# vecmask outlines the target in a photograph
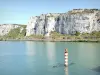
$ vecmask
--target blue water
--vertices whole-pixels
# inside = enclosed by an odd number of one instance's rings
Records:
[[[0,75],[100,75],[100,72],[98,68],[96,67],[100,66],[100,43],[94,43],[76,42],[41,42],[23,41],[0,41]],[[69,64],[73,63],[75,63],[71,65],[70,64],[68,68],[63,66],[64,62],[64,49],[67,48],[68,48],[69,56]],[[57,67],[54,68],[55,64]],[[62,64],[60,67],[59,64]]]

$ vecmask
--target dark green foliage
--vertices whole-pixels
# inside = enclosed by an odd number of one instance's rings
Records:
[[[13,29],[6,35],[5,36],[6,39],[20,39],[25,37],[26,33],[26,26],[20,26],[20,27]]]
[[[90,34],[92,36],[90,37],[96,38],[100,38],[100,32],[94,31]]]
[[[4,40],[3,39],[0,35],[0,41]]]
[[[23,29],[21,33],[23,36],[26,36],[26,29]]]
[[[94,31],[91,33],[82,33],[82,35],[80,35],[86,39],[90,38],[91,39],[95,39],[100,38],[100,31]]]
[[[20,28],[19,27],[15,29],[13,29],[8,33],[7,37],[10,38],[15,39],[17,36],[18,38],[18,36],[20,33]]]
[[[90,33],[81,33],[77,31],[76,32],[76,33],[72,35],[62,34],[55,31],[53,31],[50,33],[50,37],[49,38],[53,40],[62,40],[75,41],[83,42],[94,41],[100,41],[100,31],[94,31]],[[7,35],[1,36],[0,35],[0,40],[5,40],[14,39],[18,39],[16,40],[20,39],[33,40],[31,39],[36,40],[41,40],[42,39],[43,40],[48,38],[43,35],[36,35],[26,36],[26,26],[22,25],[24,26],[21,26],[17,28],[11,30]]]
[[[100,11],[97,9],[72,9],[74,10],[67,12],[70,14],[83,14],[94,13],[96,11]],[[81,12],[81,10],[82,10],[82,11]]]
[[[22,37],[26,36],[26,26],[22,26],[23,30],[20,32],[20,34]]]
[[[52,31],[50,35],[53,39],[60,38],[63,36],[63,35],[55,31]]]
[[[28,39],[44,39],[44,36],[42,35],[30,35],[32,36],[27,36]]]
[[[75,35],[78,36],[80,35],[80,32],[76,31]]]
[[[81,41],[85,42],[88,41],[100,41],[100,31],[98,32],[99,31],[95,31],[91,33],[84,33],[80,34],[82,33],[76,31],[76,34],[72,35],[65,35],[58,33],[54,31],[55,32],[51,32],[51,35],[52,39],[61,39],[68,40]]]

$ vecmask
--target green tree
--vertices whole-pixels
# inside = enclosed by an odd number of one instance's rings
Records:
[[[80,35],[80,32],[76,31],[75,35],[78,36]]]

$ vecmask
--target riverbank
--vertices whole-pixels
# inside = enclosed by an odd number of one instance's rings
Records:
[[[36,39],[6,39],[0,40],[1,41],[41,41],[48,42],[46,41],[53,42],[100,42],[100,39],[50,39],[52,38],[46,39],[38,39],[34,38]]]
[[[25,32],[23,30],[23,33],[19,33],[13,31],[14,32],[12,32],[7,35],[3,36],[0,37],[0,41],[50,41],[54,42],[58,41],[65,42],[100,42],[100,32],[85,33],[82,33],[82,34],[78,32],[76,34],[72,35],[62,34],[55,32],[51,32],[50,36],[48,37],[47,37],[43,35],[37,35],[25,36]],[[16,37],[15,35],[17,33]]]

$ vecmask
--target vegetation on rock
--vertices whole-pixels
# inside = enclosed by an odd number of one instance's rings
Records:
[[[69,41],[67,40],[72,41],[77,41],[82,42],[82,41],[86,42],[91,41],[100,41],[100,31],[94,31],[91,33],[81,33],[77,31],[76,32],[75,34],[71,35],[65,34],[61,34],[55,31],[52,31],[50,34],[50,35],[49,39],[54,40],[59,40],[57,41],[62,40]],[[14,39],[15,40],[24,40],[22,39],[29,40],[44,40],[47,38],[43,35],[36,35],[26,36],[26,26],[22,26],[11,30],[7,35],[1,36],[0,37],[0,41],[5,40],[13,39],[12,40]]]
[[[44,36],[42,35],[31,35],[26,37],[28,39],[44,39]]]
[[[24,25],[22,26],[21,26],[17,28],[10,30],[10,32],[8,34],[1,37],[3,39],[21,39],[25,37],[26,35],[26,26]]]
[[[54,39],[59,40],[59,39],[63,40],[61,39],[66,40],[81,41],[79,42],[84,41],[100,41],[100,31],[98,32],[99,31],[94,31],[91,33],[82,33],[82,34],[79,32],[77,32],[73,35],[68,35],[62,34],[55,32],[51,32],[51,38]]]

